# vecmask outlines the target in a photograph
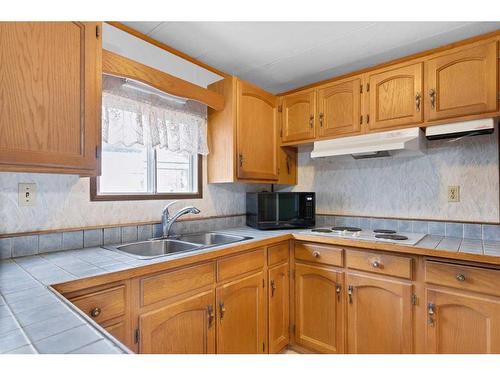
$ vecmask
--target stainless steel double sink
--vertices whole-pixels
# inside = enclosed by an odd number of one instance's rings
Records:
[[[214,232],[205,232],[203,233],[189,234],[156,239],[122,245],[112,246],[105,246],[105,248],[128,255],[137,259],[151,259],[181,253],[199,250],[228,244],[242,241],[252,239],[252,237],[243,236]]]

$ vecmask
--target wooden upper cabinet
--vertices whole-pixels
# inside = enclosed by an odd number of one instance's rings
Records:
[[[97,173],[100,140],[101,70],[101,41],[97,29],[101,23],[91,22],[1,22],[0,27],[0,102],[0,170],[14,171],[72,173],[84,175],[93,175]]]
[[[318,90],[318,129],[319,137],[330,137],[342,135],[353,135],[361,132],[361,92],[360,94],[361,83],[360,78],[333,84]]]
[[[342,301],[342,272],[324,267],[311,266],[299,263],[295,263],[295,341],[300,345],[321,353],[344,353],[344,305]]]
[[[182,300],[139,316],[139,327],[140,331],[139,352],[149,354],[215,354],[215,292],[211,290]]]
[[[369,130],[376,130],[407,125],[417,124],[423,122],[423,67],[422,63],[415,64],[370,75],[368,92],[369,98],[369,117],[368,126]]]
[[[276,180],[278,177],[277,138],[277,98],[274,96],[244,81],[238,80],[237,85],[237,172],[238,178],[245,179],[268,180]]]
[[[221,354],[261,354],[267,352],[266,337],[267,328],[266,319],[266,292],[264,271],[223,285],[217,288],[217,352]]]
[[[310,140],[315,139],[315,122],[316,94],[314,90],[311,91],[296,93],[284,97],[282,103],[282,121],[281,138],[283,143]]]
[[[269,321],[268,325],[269,337],[269,353],[278,353],[289,343],[289,262],[269,268],[268,304]]]
[[[500,353],[500,299],[493,297],[484,297],[465,292],[427,289],[426,293],[427,311],[426,346],[428,353],[465,354],[479,354]]]
[[[354,354],[410,354],[413,350],[413,318],[411,301],[412,287],[411,283],[387,278],[380,278],[348,273],[346,282],[347,288],[347,334],[348,352]]]
[[[497,40],[471,47],[464,47],[456,52],[445,54],[425,62],[426,90],[425,99],[426,120],[438,120],[497,111],[498,105],[497,75],[498,44]]]

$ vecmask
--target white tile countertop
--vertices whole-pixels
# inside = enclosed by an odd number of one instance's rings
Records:
[[[140,260],[100,247],[63,251],[5,260],[0,262],[0,353],[129,353],[128,350],[69,304],[58,297],[49,286],[55,284],[87,277],[101,275],[156,263],[166,262],[176,259],[235,246],[235,243],[221,246],[149,260]],[[487,257],[500,257],[500,242],[473,240],[458,238],[426,235],[420,242],[408,248],[435,250],[442,256],[442,251],[480,255]],[[240,227],[217,231],[232,234],[249,236],[254,238],[236,244],[243,244],[271,238],[291,233],[297,233],[302,230],[259,231],[248,227]]]

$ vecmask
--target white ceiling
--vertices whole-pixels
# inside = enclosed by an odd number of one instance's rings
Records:
[[[371,66],[389,60],[418,52],[491,31],[500,29],[500,22],[124,22],[129,26],[216,68],[247,80],[273,93],[283,92],[311,83]]]

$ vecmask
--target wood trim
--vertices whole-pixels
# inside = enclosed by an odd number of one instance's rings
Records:
[[[500,224],[500,220],[495,222],[477,221],[453,220],[438,219],[424,218],[408,218],[384,216],[359,215],[353,214],[354,215],[346,214],[324,213],[318,213],[317,211],[316,216],[336,216],[343,217],[366,218],[370,218],[388,220],[392,220],[415,221],[428,221],[448,223],[471,224],[482,224],[493,225]]]
[[[198,177],[197,175],[198,184],[196,193],[173,193],[151,194],[142,195],[138,194],[129,195],[125,194],[107,195],[99,195],[97,191],[97,177],[90,177],[90,201],[126,201],[149,200],[160,200],[183,199],[201,199],[203,196],[203,186],[202,163],[202,156],[198,154]]]
[[[300,91],[331,83],[341,79],[348,78],[357,75],[371,72],[375,70],[387,67],[395,64],[404,63],[414,59],[426,57],[432,54],[443,52],[454,48],[477,42],[486,39],[500,36],[500,29],[495,31],[465,39],[428,50],[392,60],[379,64],[341,75],[309,84],[290,90],[276,94],[276,96],[285,96]]]
[[[181,79],[169,74],[106,50],[103,50],[102,59],[102,68],[103,72],[111,75],[133,79],[144,83],[164,92],[177,96],[192,99],[201,102],[214,109],[219,111],[224,109],[224,97],[217,93],[189,82]]]
[[[166,51],[182,58],[190,62],[225,78],[226,77],[230,76],[230,75],[213,67],[194,58],[189,55],[182,52],[172,47],[153,38],[119,22],[113,21],[104,21],[108,24],[132,35]]]

